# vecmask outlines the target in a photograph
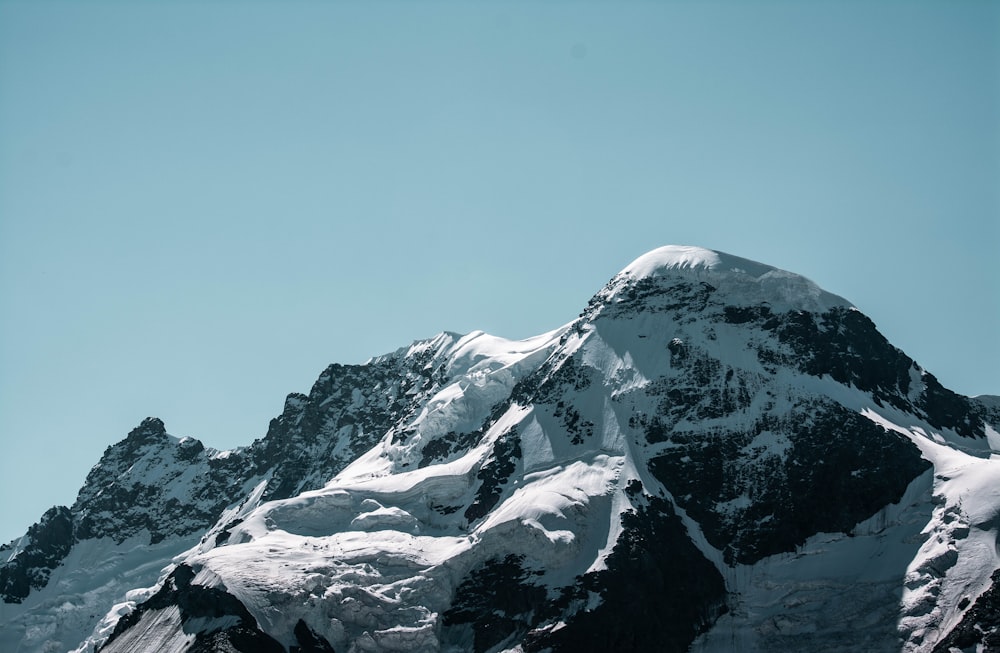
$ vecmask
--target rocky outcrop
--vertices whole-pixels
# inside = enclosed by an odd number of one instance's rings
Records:
[[[18,545],[18,551],[0,567],[0,597],[7,603],[19,603],[25,599],[33,589],[37,590],[45,586],[53,569],[59,565],[68,553],[75,541],[73,531],[73,515],[67,507],[57,506],[46,511],[39,522],[31,527]]]
[[[181,564],[170,575],[156,594],[119,621],[118,625],[100,651],[104,653],[123,653],[138,650],[148,650],[171,637],[190,639],[186,650],[192,653],[213,653],[223,651],[238,651],[260,653],[286,653],[283,646],[260,629],[256,620],[241,602],[223,589],[203,586],[192,582],[197,574],[189,567]]]
[[[933,653],[950,653],[956,650],[966,651],[971,650],[993,653],[1000,651],[1000,568],[992,574],[990,586],[976,600],[964,614],[962,620],[949,632],[937,642],[933,649]],[[966,606],[968,605],[968,598],[965,598]]]
[[[21,601],[32,591],[46,586],[50,571],[59,565],[77,541],[107,537],[119,543],[134,536],[147,536],[152,545],[170,538],[195,538],[212,527],[226,508],[240,502],[257,483],[268,480],[263,499],[279,499],[319,487],[414,412],[447,380],[441,361],[433,362],[453,339],[447,338],[407,356],[407,349],[379,358],[366,365],[331,365],[321,374],[308,395],[293,393],[287,397],[282,415],[272,420],[267,435],[248,447],[225,452],[208,449],[198,439],[170,437],[161,419],[147,417],[120,442],[107,448],[98,464],[91,470],[72,507],[50,510],[0,566],[0,595],[7,603]]]

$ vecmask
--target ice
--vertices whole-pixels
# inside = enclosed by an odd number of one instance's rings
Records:
[[[125,653],[137,650],[154,650],[160,653],[184,653],[196,638],[196,632],[186,632],[182,624],[179,610],[175,605],[164,609],[151,611],[143,616],[139,623],[109,645],[101,650],[107,653]]]
[[[380,530],[397,530],[409,532],[419,532],[419,522],[414,516],[398,507],[380,507],[373,510],[359,514],[351,520],[350,525],[351,530],[367,531]]]
[[[728,306],[767,306],[774,312],[851,306],[800,276],[714,250],[669,245],[638,258],[598,294],[581,319],[535,338],[513,341],[477,331],[466,335],[443,333],[373,360],[418,361],[407,373],[428,376],[426,391],[391,381],[371,390],[406,406],[387,432],[370,434],[378,441],[318,489],[265,503],[266,475],[246,481],[245,499],[229,507],[201,540],[173,540],[141,554],[135,542],[92,552],[81,543],[48,588],[20,607],[1,606],[16,635],[0,644],[65,642],[72,629],[90,629],[81,614],[107,612],[85,644],[103,642],[120,617],[150,596],[170,563],[192,566],[196,584],[224,588],[242,602],[266,631],[287,647],[297,644],[293,629],[300,618],[340,650],[448,650],[443,619],[459,585],[486,562],[512,554],[525,556],[544,573],[537,579],[554,595],[584,574],[603,569],[622,532],[622,514],[649,498],[624,489],[639,480],[644,493],[673,503],[687,535],[725,578],[731,610],[696,641],[693,650],[856,650],[860,641],[879,650],[923,650],[961,618],[960,601],[976,599],[999,564],[1000,498],[1000,433],[988,426],[983,442],[935,426],[922,416],[882,402],[853,385],[804,373],[794,365],[763,363],[760,351],[791,352],[771,331],[718,319]],[[814,534],[793,552],[770,556],[750,565],[728,564],[693,517],[684,511],[648,467],[649,459],[681,444],[647,436],[648,420],[668,415],[672,394],[687,387],[696,366],[706,376],[697,389],[722,393],[730,381],[747,395],[737,409],[678,412],[670,428],[690,438],[741,432],[767,421],[741,450],[747,457],[784,459],[794,445],[779,424],[805,402],[821,399],[859,414],[914,443],[935,468],[910,483],[903,498],[845,532]],[[134,632],[111,649],[123,650],[142,639],[168,650],[181,650],[187,640],[175,611],[149,611]],[[184,489],[197,471],[142,459],[127,474],[153,482],[178,481],[170,497],[185,501]],[[754,500],[753,490],[735,492],[713,508],[721,518],[744,513]],[[696,311],[672,308],[675,297],[704,282],[715,290]],[[635,287],[649,289],[656,309],[615,316],[614,306],[627,304]],[[922,372],[911,367],[908,400],[916,402],[925,383]],[[341,424],[327,433],[344,452],[353,428]],[[360,408],[371,394],[356,389],[344,400]],[[205,455],[221,461],[233,453],[211,451]],[[601,594],[590,593],[589,609],[600,605]],[[465,512],[477,500],[489,510]],[[291,395],[288,408],[305,401]],[[204,621],[199,629],[226,625]]]
[[[141,533],[120,543],[107,538],[84,540],[75,544],[61,566],[54,570],[48,584],[43,589],[33,591],[22,604],[0,603],[0,623],[6,624],[0,631],[0,651],[71,650],[94,629],[101,616],[112,606],[112,612],[134,604],[135,597],[143,594],[129,590],[154,584],[173,557],[181,553],[197,541],[198,534],[183,538],[171,538],[156,544],[150,544],[148,533]]]
[[[824,290],[811,281],[799,275],[736,256],[699,247],[668,245],[642,255],[626,267],[616,278],[617,285],[613,280],[610,297],[614,296],[630,283],[637,279],[667,277],[707,282],[716,287],[718,298],[724,298],[729,305],[743,306],[754,305],[767,305],[776,310],[788,310],[792,309],[820,311],[839,306],[850,307],[850,302]]]
[[[921,530],[930,518],[928,509],[931,474],[927,473],[913,482],[903,499],[856,527],[852,536],[841,534],[816,534],[793,553],[771,556],[752,566],[739,565],[726,569],[727,588],[733,598],[730,613],[722,617],[712,629],[695,642],[692,651],[702,653],[712,651],[824,651],[857,650],[858,641],[873,650],[898,650],[899,640],[896,624],[899,617],[898,597],[907,568],[919,545]],[[851,639],[845,639],[845,626],[852,631]]]
[[[523,454],[523,462],[526,473],[545,466],[554,461],[554,456],[551,442],[536,418],[532,415],[521,432],[521,446]]]
[[[651,276],[665,269],[714,269],[722,266],[722,259],[718,252],[699,247],[668,245],[653,250],[639,257],[622,271],[637,278]]]

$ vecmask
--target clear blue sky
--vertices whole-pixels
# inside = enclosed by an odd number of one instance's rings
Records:
[[[16,537],[51,504],[68,504],[103,450],[149,414],[164,418],[169,431],[224,449],[261,437],[289,391],[306,391],[329,362],[358,362],[442,330],[483,330],[509,337],[528,337],[570,321],[610,276],[645,251],[669,242],[715,248],[801,273],[864,309],[890,339],[959,393],[1000,393],[1000,2],[510,2],[0,2],[0,540]]]

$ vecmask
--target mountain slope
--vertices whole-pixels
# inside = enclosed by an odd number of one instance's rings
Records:
[[[321,374],[309,395],[289,394],[283,413],[271,422],[267,435],[246,448],[222,452],[208,449],[195,439],[168,436],[160,419],[148,418],[118,444],[108,448],[88,477],[73,506],[54,508],[22,538],[0,548],[5,563],[0,568],[0,650],[68,650],[85,637],[108,607],[123,600],[127,589],[153,584],[171,559],[200,541],[221,516],[245,510],[268,498],[283,498],[300,490],[318,488],[362,451],[369,448],[408,411],[412,412],[439,388],[427,375],[434,356],[457,338],[444,333],[437,338],[374,360],[363,366],[332,365]]]
[[[166,548],[148,567],[166,566],[157,583],[150,574],[107,585],[99,600],[110,610],[77,650],[447,650],[802,650],[921,650],[986,637],[996,569],[1000,470],[991,453],[999,442],[996,406],[954,394],[888,342],[862,313],[800,276],[726,254],[690,247],[663,247],[639,258],[602,288],[575,322],[537,338],[516,343],[478,333],[462,337],[446,333],[359,366],[330,366],[307,395],[291,395],[265,438],[234,452],[213,452],[190,440],[172,441],[157,420],[149,420],[104,455],[72,508],[51,510],[29,539],[17,545],[2,571],[4,639],[37,650],[88,632],[41,628],[57,601],[94,592],[84,580],[61,582],[88,546],[110,560],[135,540]]]

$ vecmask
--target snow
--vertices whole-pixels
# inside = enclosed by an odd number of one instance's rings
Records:
[[[748,651],[853,650],[854,643],[843,641],[841,633],[845,622],[874,650],[926,651],[962,618],[961,599],[975,600],[988,586],[992,572],[1000,566],[997,544],[1000,526],[1000,457],[987,457],[960,450],[928,425],[905,427],[885,417],[889,410],[862,409],[863,416],[913,441],[935,468],[913,481],[903,498],[855,527],[852,534],[817,534],[792,554],[773,555],[752,566],[719,567],[726,573],[727,588],[736,599],[730,612],[696,642],[691,651],[744,650]]]
[[[819,532],[794,552],[771,556],[751,565],[728,565],[684,509],[675,508],[693,543],[724,575],[732,609],[695,643],[693,651],[855,649],[860,641],[879,649],[923,650],[960,618],[959,601],[977,597],[1000,562],[1000,455],[1000,433],[988,427],[985,443],[960,437],[828,377],[807,376],[788,366],[765,370],[756,352],[761,345],[781,350],[772,333],[712,318],[725,306],[768,305],[774,310],[822,310],[851,304],[798,275],[724,253],[696,247],[667,246],[637,258],[598,295],[606,307],[625,300],[627,287],[643,279],[706,282],[715,288],[705,312],[647,311],[616,319],[614,313],[567,325],[533,338],[511,341],[478,331],[465,335],[442,333],[386,356],[414,357],[445,380],[415,400],[411,412],[322,488],[279,501],[261,502],[268,480],[255,478],[245,500],[227,510],[200,542],[173,540],[142,554],[134,543],[90,552],[81,543],[66,564],[73,581],[62,575],[23,607],[24,619],[5,611],[0,618],[24,630],[0,642],[0,649],[13,649],[21,641],[62,643],[96,606],[113,606],[84,645],[103,641],[120,617],[150,595],[169,561],[196,569],[195,583],[224,588],[243,602],[265,630],[287,646],[294,644],[293,627],[300,617],[341,651],[437,650],[451,645],[442,639],[442,618],[458,584],[483,562],[509,554],[523,554],[545,569],[543,582],[554,591],[587,572],[601,570],[622,533],[621,514],[633,508],[628,482],[639,479],[647,493],[674,499],[649,472],[645,461],[673,444],[647,442],[630,416],[657,416],[664,392],[687,381],[688,367],[672,358],[669,343],[682,343],[686,356],[722,362],[751,397],[745,407],[720,417],[680,419],[675,428],[699,435],[742,430],[763,415],[786,417],[801,398],[827,398],[914,442],[935,468],[912,482],[901,500],[855,526],[851,535]],[[572,362],[572,405],[591,432],[572,442],[561,414],[551,405],[502,404],[517,383],[549,361],[547,371]],[[489,513],[469,521],[465,516],[500,439],[517,438],[521,453]],[[141,637],[167,650],[181,650],[185,641],[177,614],[169,610],[151,611],[118,650]],[[749,457],[786,456],[791,444],[785,435],[763,429],[743,450]],[[429,443],[449,434],[474,434],[469,446],[427,463],[422,454]],[[187,478],[194,472],[143,461],[129,473],[146,479]],[[752,491],[715,506],[718,514],[737,514],[752,504]],[[847,623],[855,632],[856,642],[840,641]],[[375,391],[395,396],[401,386],[390,384]],[[361,407],[365,395],[355,390],[350,401]],[[224,528],[231,533],[223,545],[215,541]],[[923,380],[911,369],[916,394]],[[105,582],[91,600],[86,591]],[[208,452],[222,459],[231,452]]]
[[[736,256],[700,247],[669,245],[648,252],[629,264],[616,278],[619,283],[611,293],[611,297],[635,280],[649,278],[677,278],[708,282],[717,288],[718,296],[725,298],[727,304],[736,306],[769,305],[775,310],[827,310],[836,306],[851,307],[851,302],[823,290],[813,282],[799,275]]]
[[[1000,409],[1000,396],[983,394],[974,396],[972,398],[991,408]]]
[[[479,527],[479,531],[486,531],[504,522],[528,519],[536,523],[548,523],[553,527],[549,530],[563,530],[555,526],[586,526],[585,523],[573,524],[573,516],[583,511],[593,497],[609,495],[613,488],[623,463],[622,458],[597,455],[591,462],[577,461],[570,464],[551,468],[544,473],[525,477],[523,486],[518,488],[505,502],[492,512],[484,523]],[[563,520],[570,520],[569,525]]]
[[[1000,432],[999,432],[989,424],[985,424],[985,431],[988,443],[991,451],[994,452],[1000,453]]]
[[[487,334],[481,331],[475,331],[459,339],[446,353],[452,369],[464,369],[470,373],[484,369],[492,371],[514,365],[537,353],[547,356],[552,345],[570,326],[565,325],[546,333],[522,340],[511,340]]]
[[[286,645],[295,643],[291,633],[297,620],[318,609],[326,616],[316,625],[338,650],[406,650],[437,649],[441,614],[448,606],[452,589],[471,568],[494,556],[519,551],[563,571],[552,578],[567,584],[606,554],[617,539],[617,511],[623,507],[619,485],[624,457],[601,454],[525,474],[516,480],[512,492],[470,533],[461,514],[441,515],[428,508],[458,500],[473,489],[472,472],[491,449],[490,438],[516,424],[533,424],[540,441],[546,437],[529,409],[514,407],[491,430],[486,442],[458,460],[404,473],[386,474],[383,467],[361,459],[323,489],[286,500],[267,503],[249,513],[233,531],[232,544],[183,555],[184,562],[200,570],[195,582],[208,585],[222,583],[249,608],[260,623]]]
[[[725,569],[727,588],[733,597],[730,613],[722,617],[711,630],[696,641],[691,650],[697,652],[738,650],[745,651],[857,650],[860,641],[871,650],[892,650],[898,647],[897,620],[897,599],[906,569],[918,546],[920,532],[928,518],[930,472],[915,480],[899,503],[888,507],[856,527],[852,538],[841,533],[815,535],[793,553],[771,556],[752,566],[740,565]],[[845,624],[853,631],[851,639],[845,639]]]
[[[359,514],[351,520],[349,527],[353,530],[365,531],[384,530],[395,530],[411,532],[419,532],[419,521],[408,512],[398,507],[380,507]]]
[[[121,637],[102,650],[108,653],[123,653],[135,650],[153,650],[163,653],[184,653],[194,641],[197,634],[185,632],[181,623],[180,611],[175,605],[161,610],[155,610],[143,616],[138,625],[130,629]]]
[[[525,471],[529,472],[544,467],[555,460],[551,443],[535,416],[533,414],[523,428],[521,434],[522,459]]]
[[[906,428],[870,410],[865,415],[885,427],[908,437],[919,447],[924,457],[934,463],[934,513],[922,532],[924,542],[908,566],[902,601],[903,613],[901,628],[908,638],[905,650],[923,650],[915,643],[925,638],[933,642],[935,637],[948,632],[962,617],[958,606],[964,597],[973,601],[988,587],[991,573],[1000,566],[1000,554],[997,547],[1000,534],[1000,456],[984,457],[960,450],[938,434],[926,428]]]
[[[689,246],[668,245],[653,250],[644,254],[625,267],[622,272],[640,278],[654,275],[664,270],[675,269],[696,269],[700,268],[709,270],[717,268],[723,264],[722,258],[718,252],[699,247]]]
[[[143,532],[118,544],[109,538],[84,540],[75,544],[61,566],[55,569],[46,587],[32,592],[22,604],[0,603],[0,651],[67,651],[88,635],[109,607],[128,602],[127,593],[131,588],[148,586],[155,583],[172,558],[190,547],[197,539],[197,535],[181,538],[172,538],[150,545],[148,533]]]

